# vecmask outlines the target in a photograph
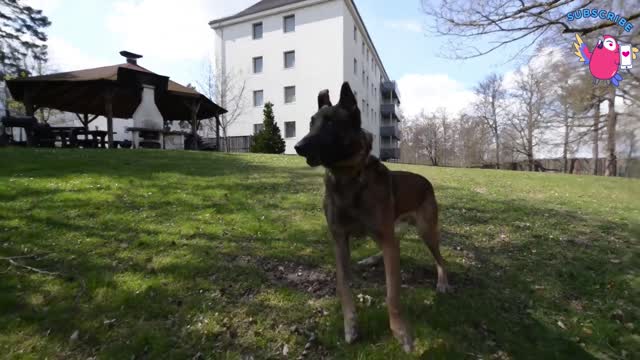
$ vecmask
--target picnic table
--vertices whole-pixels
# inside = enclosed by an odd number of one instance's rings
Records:
[[[83,147],[102,148],[107,148],[107,144],[106,139],[109,133],[108,131],[100,130],[88,130],[84,128],[81,128],[72,130],[71,135],[76,145],[82,145]],[[84,140],[80,139],[81,136],[84,136]],[[113,134],[117,134],[114,131]],[[91,139],[88,139],[90,135]]]
[[[73,136],[73,132],[80,129],[85,129],[82,127],[49,127],[51,132],[56,139],[56,141],[60,141],[62,147],[76,147],[75,139]]]

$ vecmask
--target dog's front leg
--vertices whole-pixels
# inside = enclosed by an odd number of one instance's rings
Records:
[[[350,251],[348,234],[342,231],[335,231],[333,234],[335,245],[337,289],[337,294],[340,299],[343,314],[345,337],[345,341],[349,344],[353,343],[357,338],[356,319],[356,312],[355,305],[350,287],[351,276],[350,273]]]
[[[391,224],[383,227],[379,236],[378,243],[382,247],[385,270],[386,285],[387,291],[387,304],[391,331],[402,346],[404,351],[409,353],[413,351],[413,341],[408,327],[401,313],[400,296],[401,281],[400,272],[400,252],[399,243],[394,235],[393,224]]]

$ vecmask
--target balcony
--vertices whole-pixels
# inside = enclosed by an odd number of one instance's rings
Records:
[[[390,148],[382,147],[381,149],[380,158],[382,161],[386,161],[392,159],[400,159],[400,149],[398,148]]]
[[[399,120],[398,115],[400,113],[398,104],[394,103],[384,103],[382,104],[381,105],[381,113],[382,117],[386,119],[387,118],[392,117],[396,120]]]
[[[400,131],[398,125],[384,125],[380,127],[380,136],[383,137],[392,137],[395,139],[400,140],[401,136]]]
[[[395,100],[400,101],[400,94],[399,90],[395,81],[383,81],[381,84],[381,91],[383,99],[388,100]]]

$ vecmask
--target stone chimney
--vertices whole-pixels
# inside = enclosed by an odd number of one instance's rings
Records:
[[[142,89],[141,101],[138,107],[132,116],[133,122],[135,128],[142,128],[150,130],[163,130],[164,120],[155,102],[155,86],[143,84]]]

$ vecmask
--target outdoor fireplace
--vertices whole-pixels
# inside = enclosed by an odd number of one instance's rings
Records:
[[[164,121],[162,115],[156,105],[155,100],[155,87],[151,85],[143,84],[140,104],[132,116],[134,126],[128,130],[132,132],[132,140],[134,148],[146,148],[159,149],[163,148],[163,127]]]

